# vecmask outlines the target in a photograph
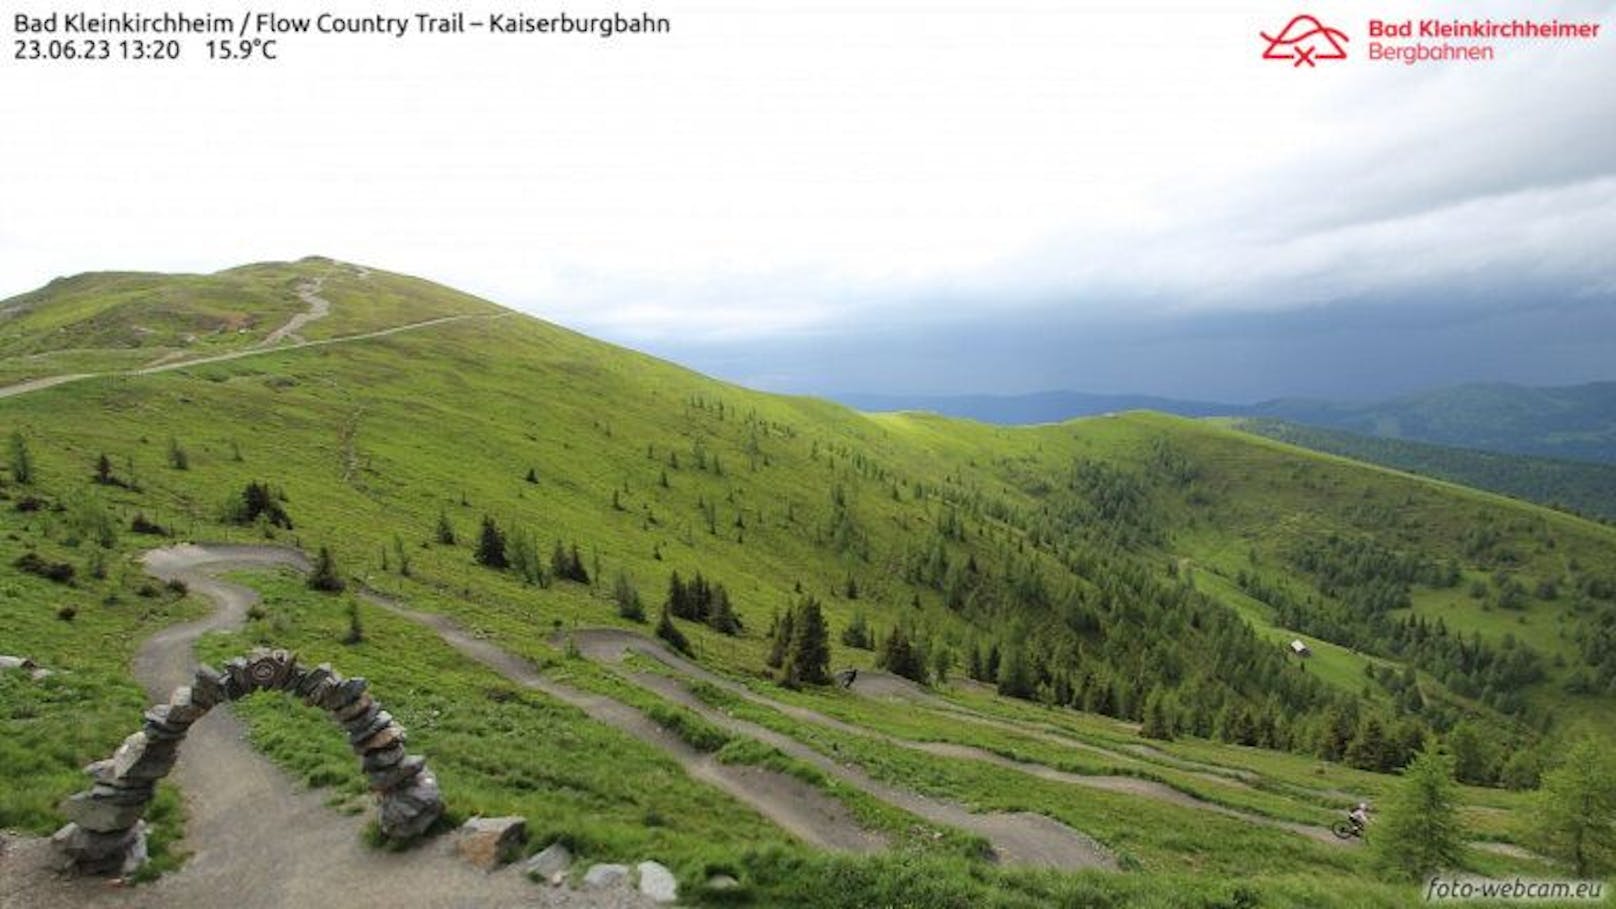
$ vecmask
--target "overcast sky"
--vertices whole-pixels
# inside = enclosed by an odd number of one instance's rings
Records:
[[[1238,400],[1297,394],[1363,397],[1470,379],[1560,383],[1616,377],[1616,2],[1317,3],[1305,9],[1349,34],[1349,60],[1306,69],[1260,59],[1262,40],[1302,9],[1290,3],[836,0],[748,4],[657,0],[643,4],[673,20],[671,37],[285,41],[278,65],[29,65],[0,59],[0,298],[68,273],[97,269],[205,270],[316,253],[433,278],[578,329],[762,388],[813,392],[1018,392],[1057,388]],[[1369,15],[1587,19],[1603,22],[1601,40],[1538,46],[1501,42],[1496,63],[1406,66],[1365,60]],[[318,12],[319,4],[285,0],[281,12]],[[190,11],[237,12],[225,1]],[[572,14],[614,7],[574,2]]]

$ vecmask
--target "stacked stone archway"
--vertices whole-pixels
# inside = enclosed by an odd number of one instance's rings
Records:
[[[177,688],[168,701],[146,711],[142,728],[125,739],[113,755],[86,768],[93,786],[66,799],[61,808],[70,821],[52,837],[78,871],[99,874],[129,873],[146,858],[144,814],[159,782],[172,768],[189,727],[214,707],[262,691],[283,691],[328,712],[345,731],[374,792],[379,795],[379,826],[386,839],[405,842],[423,835],[444,812],[438,784],[421,757],[406,754],[404,728],[370,695],[365,678],[344,678],[325,663],[313,668],[300,667],[293,652],[260,649],[226,663],[222,672],[205,665],[197,670],[191,684]]]

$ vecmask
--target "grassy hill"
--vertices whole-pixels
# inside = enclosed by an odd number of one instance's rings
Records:
[[[1478,727],[1492,744],[1473,781],[1529,785],[1564,731],[1613,716],[1616,531],[1562,513],[1304,450],[1204,423],[1142,412],[1015,430],[916,414],[863,415],[827,402],[754,393],[414,280],[316,259],[207,277],[72,278],[8,303],[7,350],[57,351],[61,325],[94,377],[0,400],[0,433],[13,436],[0,511],[0,641],[62,671],[43,687],[1,674],[0,826],[49,831],[55,800],[78,786],[77,769],[116,741],[140,707],[124,667],[141,636],[202,606],[146,583],[130,556],[177,539],[274,541],[333,552],[344,574],[455,620],[570,682],[651,711],[663,698],[617,670],[569,654],[571,630],[611,626],[651,633],[673,572],[722,584],[743,627],[733,636],[699,621],[674,620],[702,665],[779,703],[837,718],[839,727],[709,690],[708,704],[898,786],[984,808],[1040,811],[1096,838],[1139,874],[993,878],[992,890],[1041,902],[1081,890],[1096,899],[1184,904],[1195,894],[1254,887],[1282,903],[1399,903],[1404,891],[1344,885],[1370,874],[1366,855],[1204,809],[1083,788],[912,746],[946,743],[1065,773],[1141,778],[1241,813],[1316,826],[1362,795],[1381,796],[1418,740]],[[688,780],[659,794],[623,789],[658,761],[649,745],[622,738],[592,747],[587,778],[557,767],[565,753],[479,755],[479,738],[516,730],[595,742],[600,730],[532,691],[516,696],[395,616],[263,577],[269,597],[246,631],[210,643],[214,655],[265,642],[366,672],[434,757],[451,803],[494,814],[519,810],[594,857],[628,857],[650,839],[687,869],[733,868],[766,895],[819,885],[855,903],[882,899],[903,861],[823,857],[750,820],[713,827],[688,816],[700,802]],[[842,632],[863,623],[880,643],[902,628],[938,698],[921,710],[819,688],[781,690],[767,665],[771,627],[812,597],[831,627],[832,667],[872,667],[878,651],[842,644]],[[297,310],[298,286],[321,275],[332,313],[301,332],[311,344],[140,375],[118,374],[133,325],[159,322],[136,299],[180,301],[160,321],[168,338],[240,312],[246,334],[215,333],[218,348],[238,349]],[[976,893],[985,874],[966,837],[902,838],[902,858]],[[269,701],[246,708],[261,746],[316,783],[333,783],[338,772],[275,745],[319,720]],[[1528,797],[1498,788],[1465,790],[1478,838],[1526,841]],[[512,568],[477,565],[473,550],[488,524],[503,533]],[[262,482],[286,516],[242,522],[243,490]],[[1479,870],[1543,870],[1536,861],[1476,853]],[[1317,643],[1312,662],[1292,660],[1283,646],[1298,633]],[[364,614],[366,642],[342,644],[349,608]],[[832,786],[872,823],[912,829]],[[433,717],[479,711],[495,713],[435,730]],[[1139,721],[1168,735],[1137,752]],[[742,741],[735,752],[796,766]],[[713,791],[716,816],[746,810]],[[44,578],[54,564],[72,567],[71,584]],[[574,806],[545,815],[552,788]],[[445,317],[417,331],[373,333]],[[626,617],[636,593],[650,615]]]
[[[1616,520],[1616,466],[1480,451],[1362,435],[1267,419],[1239,419],[1231,422],[1236,428],[1304,447],[1495,492],[1607,520]]]

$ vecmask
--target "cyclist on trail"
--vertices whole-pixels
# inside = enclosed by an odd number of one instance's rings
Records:
[[[1349,812],[1348,816],[1349,820],[1360,833],[1367,827],[1369,816],[1369,808],[1366,802],[1360,802]]]

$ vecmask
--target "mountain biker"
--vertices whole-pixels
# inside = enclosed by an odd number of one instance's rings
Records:
[[[1348,813],[1348,819],[1360,833],[1366,828],[1369,817],[1369,808],[1368,804],[1364,802],[1360,802]]]

